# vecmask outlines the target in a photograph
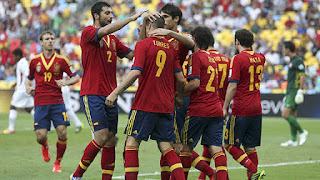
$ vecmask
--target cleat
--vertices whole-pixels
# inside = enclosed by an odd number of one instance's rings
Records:
[[[81,125],[76,127],[75,133],[79,133],[84,127],[84,126],[81,122]]]
[[[285,142],[280,144],[282,147],[292,146],[295,147],[299,144],[297,143],[299,142],[290,140]]]
[[[62,168],[60,165],[56,164],[54,164],[52,170],[52,172],[56,172],[60,173]]]
[[[42,148],[42,154],[44,161],[49,162],[50,160],[49,148],[48,144],[46,149],[42,144],[41,148],[42,146],[41,150]]]
[[[75,173],[71,174],[69,180],[81,180],[82,177],[73,177],[73,174]]]
[[[0,134],[14,134],[15,132],[16,131],[12,131],[7,128],[7,129],[4,130],[0,132]]]
[[[299,145],[303,145],[306,141],[307,140],[308,132],[307,130],[304,130],[303,133],[302,132],[299,136]]]
[[[262,170],[258,169],[256,173],[252,174],[251,180],[259,180],[263,179],[264,176],[266,176],[266,174],[264,170]]]

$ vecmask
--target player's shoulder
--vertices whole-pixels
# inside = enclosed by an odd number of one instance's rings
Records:
[[[58,54],[56,54],[56,58],[61,59],[59,60],[65,61],[69,66],[70,64],[70,62],[68,58],[62,55]]]
[[[37,60],[41,58],[41,54],[37,54],[39,55],[36,55],[30,58],[29,63],[30,64],[32,62]]]

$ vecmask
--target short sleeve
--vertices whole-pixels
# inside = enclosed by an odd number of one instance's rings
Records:
[[[200,71],[201,67],[200,66],[201,64],[199,56],[197,54],[193,54],[191,57],[190,55],[189,64],[187,79],[188,81],[194,79],[200,79]]]
[[[293,64],[294,68],[299,72],[305,72],[305,68],[304,64],[302,60],[299,60]]]
[[[174,72],[176,73],[177,72],[181,72],[182,71],[180,63],[180,59],[179,59],[178,55],[175,55],[174,66]]]
[[[63,65],[62,64],[63,68],[63,72],[67,73],[68,76],[71,77],[76,75],[76,71],[75,70],[71,65],[68,59],[66,58],[64,58]]]
[[[92,26],[87,26],[87,27],[83,29],[81,37],[81,41],[85,43],[92,42],[97,42],[101,39],[97,39],[97,35],[99,28],[96,28]]]
[[[30,80],[33,80],[34,78],[35,69],[34,65],[34,61],[32,58],[29,62],[29,74],[27,78]]]
[[[138,70],[143,71],[145,60],[147,49],[147,47],[144,43],[143,45],[143,41],[140,41],[139,43],[138,41],[135,47],[135,51],[134,62],[131,69],[134,70]]]
[[[29,71],[28,62],[26,61],[24,61],[21,66],[21,72],[22,72],[24,76],[28,76],[29,75]]]
[[[229,73],[229,76],[228,81],[230,82],[234,82],[239,83],[240,79],[240,75],[241,67],[240,59],[238,57],[240,56],[234,56],[231,61]]]
[[[118,57],[122,58],[124,57],[132,51],[132,50],[123,44],[118,38],[114,36],[114,39],[116,43],[116,48]]]

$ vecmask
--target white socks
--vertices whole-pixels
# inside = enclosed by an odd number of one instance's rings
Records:
[[[17,116],[17,111],[13,109],[11,109],[9,113],[9,125],[8,129],[11,131],[14,131],[15,129],[15,123]]]

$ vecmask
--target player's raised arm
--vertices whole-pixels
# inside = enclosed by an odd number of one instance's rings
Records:
[[[144,10],[144,11],[137,13],[130,17],[124,20],[118,21],[114,23],[111,23],[99,29],[97,33],[97,38],[100,39],[100,38],[112,33],[118,30],[119,30],[132,21],[134,21],[138,19],[141,15],[148,11],[149,10]],[[110,7],[108,10],[100,12],[103,13],[108,14],[112,13],[112,11]],[[95,13],[94,16],[95,19],[99,19],[99,14]],[[112,19],[108,21],[110,21],[113,19],[111,18]],[[98,23],[97,20],[96,23]],[[102,19],[102,14],[101,17]]]
[[[146,29],[146,22],[148,19],[151,23],[152,22],[157,18],[161,17],[160,13],[156,12],[152,13],[150,13],[145,16],[144,16],[142,25],[140,26],[139,31],[139,41],[143,40],[143,39],[147,38]]]

